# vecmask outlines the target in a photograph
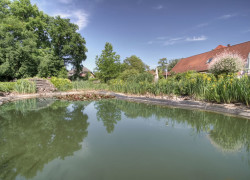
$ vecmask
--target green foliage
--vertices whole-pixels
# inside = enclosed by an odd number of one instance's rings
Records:
[[[108,85],[104,83],[102,83],[96,82],[92,80],[86,81],[78,80],[80,81],[73,81],[73,89],[76,90],[108,90]]]
[[[136,75],[131,76],[126,80],[129,82],[133,82],[137,83],[142,82],[147,82],[152,83],[154,78],[155,77],[151,74],[147,72],[143,72],[145,73],[134,74]]]
[[[158,65],[159,65],[158,68],[160,72],[164,72],[164,71],[166,68],[167,62],[167,58],[161,58],[160,60],[159,58]]]
[[[21,79],[19,80],[15,83],[14,90],[15,91],[22,94],[31,93],[35,93],[36,91],[36,85],[35,83],[25,79]]]
[[[77,31],[78,27],[77,25],[70,23],[70,19],[62,19],[59,17],[51,17],[40,11],[36,5],[32,5],[29,0],[17,0],[13,1],[3,0],[0,3],[0,80],[8,81],[17,78],[17,79],[37,76],[44,77],[58,76],[65,77],[65,64],[71,64],[79,73],[82,61],[86,59],[86,52],[85,41]]]
[[[171,60],[170,63],[169,62],[167,69],[169,73],[173,68],[180,60],[181,59],[173,59],[175,60]]]
[[[244,61],[242,57],[238,54],[237,53],[233,53],[225,51],[220,54],[217,55],[212,61],[209,65],[209,71],[216,75],[223,74],[223,73],[227,74],[232,73],[236,73],[242,70],[243,70],[244,65]]]
[[[199,100],[204,100],[212,102],[223,103],[228,103],[241,102],[247,105],[250,105],[250,78],[246,76],[239,78],[234,74],[224,75],[220,75],[218,78],[212,74],[206,74],[198,73],[191,71],[185,73],[173,75],[167,79],[161,79],[156,83],[152,83],[152,81],[146,81],[142,79],[138,78],[134,78],[130,82],[129,80],[125,81],[117,79],[109,82],[110,86],[109,85],[110,90],[119,92],[137,94],[141,94],[150,93],[156,95],[161,95],[165,94],[170,95],[185,96],[189,96]]]
[[[138,83],[134,81],[130,82],[128,81],[124,81],[117,79],[113,80],[112,80],[108,83],[110,84],[109,87],[110,90],[118,92],[134,94],[144,94],[150,91],[151,86],[152,88],[152,83],[146,82],[148,81],[143,81]]]
[[[0,92],[12,92],[13,91],[15,86],[15,82],[0,82]]]
[[[63,91],[67,91],[72,89],[73,87],[73,86],[72,82],[68,79],[53,77],[50,79],[50,81],[58,90]]]
[[[131,79],[131,76],[133,78],[135,76],[139,74],[139,72],[135,69],[127,69],[121,73],[119,77],[121,79],[125,81],[128,81],[126,80]]]
[[[102,81],[106,83],[108,81],[112,79],[114,79],[118,77],[121,71],[120,56],[113,52],[113,47],[111,43],[106,43],[105,46],[105,48],[100,56],[96,56],[96,66],[97,66],[96,70],[97,70],[96,74],[98,78]]]
[[[147,67],[140,58],[134,55],[130,56],[132,57],[128,57],[124,60],[123,65],[123,69],[126,70],[130,70],[132,69],[138,71],[140,73],[145,72],[145,71]]]

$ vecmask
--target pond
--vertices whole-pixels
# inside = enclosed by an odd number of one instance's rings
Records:
[[[0,106],[0,180],[23,180],[27,179],[42,180],[139,180],[164,180],[168,179],[203,180],[231,179],[240,180],[250,180],[250,120],[195,110],[188,110],[116,100],[84,101],[62,101],[54,99],[29,99],[10,103]]]

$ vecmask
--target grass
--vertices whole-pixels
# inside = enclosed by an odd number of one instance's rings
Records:
[[[76,90],[109,90],[108,85],[104,83],[97,83],[93,81],[74,81],[72,82],[73,86],[73,89]]]

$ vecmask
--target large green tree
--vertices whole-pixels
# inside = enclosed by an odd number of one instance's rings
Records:
[[[77,32],[78,26],[70,22],[70,19],[63,19],[59,17],[51,17],[40,11],[36,5],[32,5],[29,0],[16,0],[12,1],[8,0],[1,0],[0,3],[0,80],[10,80],[16,78],[20,78],[38,76],[44,77],[53,76],[65,76],[67,72],[65,66],[70,63],[77,71],[75,72],[79,73],[81,68],[81,64],[86,58],[86,52],[87,50],[85,46],[86,43],[83,37]]]
[[[119,76],[121,69],[120,56],[116,54],[117,53],[113,51],[113,47],[112,44],[107,42],[105,45],[105,48],[100,56],[96,56],[96,74],[98,78],[104,82],[106,82]]]
[[[168,62],[167,58],[161,58],[160,60],[159,58],[158,64],[158,68],[160,72],[164,72],[165,68],[166,70],[166,64],[167,66]]]
[[[140,58],[135,55],[133,55],[131,56],[126,58],[123,63],[123,68],[126,70],[131,69],[129,70],[133,69],[136,70],[141,73],[145,71],[147,68],[148,70],[148,66],[145,64],[143,62]]]

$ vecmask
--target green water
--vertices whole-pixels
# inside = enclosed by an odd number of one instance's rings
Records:
[[[51,99],[33,99],[5,104],[0,107],[0,180],[26,179],[43,180],[167,180],[218,180],[250,180],[250,120],[231,117],[219,114],[205,112],[163,107],[129,102],[118,100],[104,100],[93,102],[76,102],[58,101]]]

